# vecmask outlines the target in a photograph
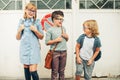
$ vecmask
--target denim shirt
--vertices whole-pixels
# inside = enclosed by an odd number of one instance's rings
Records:
[[[30,26],[33,25],[38,28],[36,29],[41,33],[43,34],[42,28],[40,24],[40,21],[37,19],[34,23],[34,19],[32,18],[30,19],[20,19],[18,27],[19,28],[21,24],[25,24],[24,25],[25,28],[21,34],[20,49],[20,57],[21,63],[26,64],[37,64],[40,60],[40,48],[39,41],[35,34],[30,30]]]

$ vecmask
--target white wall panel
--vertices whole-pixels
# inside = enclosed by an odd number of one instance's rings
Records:
[[[73,12],[65,12],[65,20],[63,24],[66,28],[70,39],[69,40],[67,44],[68,46],[68,52],[67,61],[66,72],[65,70],[66,77],[73,77],[75,72],[75,62],[74,60],[75,56],[73,53],[75,49],[76,40],[81,33],[83,33],[82,30],[82,25],[84,21],[89,19],[93,19],[97,20],[100,32],[100,37],[102,44],[102,53],[103,53],[102,57],[100,61],[96,62],[95,68],[93,74],[94,75],[101,76],[116,75],[120,74],[120,62],[119,64],[120,58],[120,36],[119,37],[120,31],[120,13],[114,12],[113,13],[109,12],[102,13],[102,12],[80,12],[75,15],[73,15]],[[19,60],[19,41],[17,41],[15,37],[16,35],[17,27],[19,19],[23,16],[23,13],[21,12],[17,13],[0,13],[0,77],[6,77],[19,78],[23,78],[24,76],[23,71],[23,67]],[[49,48],[45,44],[45,38],[41,41],[41,46],[42,48],[41,53],[42,58],[41,65],[39,63],[38,70],[39,74],[41,78],[48,77],[50,77],[50,70],[46,70],[44,67],[44,61],[45,55],[47,52]],[[38,18],[40,18],[41,19],[47,12],[38,12]]]

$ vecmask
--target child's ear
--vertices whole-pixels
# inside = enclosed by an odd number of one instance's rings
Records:
[[[27,9],[25,9],[25,14],[27,11]]]
[[[56,18],[53,18],[53,23],[55,19]]]

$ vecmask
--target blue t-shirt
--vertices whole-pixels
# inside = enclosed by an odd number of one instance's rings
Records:
[[[45,38],[46,45],[49,40],[53,40],[61,36],[62,32],[61,27],[52,27],[50,28],[49,28],[46,34],[46,40]],[[60,51],[67,50],[67,42],[66,44],[67,41],[63,38],[61,42],[58,43],[56,49],[55,50],[58,51],[56,50]],[[53,45],[50,45],[50,51],[51,49],[52,51],[55,46],[55,44],[51,44]],[[62,27],[62,28],[64,32],[65,34],[66,32],[65,27]]]
[[[92,57],[95,50],[97,48],[101,47],[101,43],[99,38],[98,37],[94,37],[90,38],[88,37],[84,34],[82,34],[82,36],[81,34],[77,40],[77,43],[79,43],[81,48],[80,49],[80,57],[84,59],[84,60],[88,60]]]

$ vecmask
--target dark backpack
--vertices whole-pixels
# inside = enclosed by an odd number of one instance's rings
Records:
[[[95,49],[97,48],[97,41],[100,39],[97,37],[93,37],[95,38],[94,43],[93,50],[95,53]],[[83,34],[79,37],[81,37],[80,46],[80,48],[82,48],[85,36],[87,35]],[[94,61],[98,61],[101,57],[102,53],[100,50],[97,56],[94,60]]]

